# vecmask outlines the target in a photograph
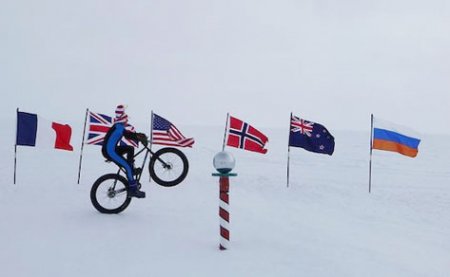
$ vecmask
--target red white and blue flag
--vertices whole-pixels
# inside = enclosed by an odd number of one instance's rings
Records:
[[[246,150],[260,153],[265,154],[268,150],[264,147],[268,141],[267,136],[262,133],[258,130],[249,124],[241,120],[231,116],[229,118],[229,125],[227,143],[226,145],[229,146],[239,148]]]
[[[103,145],[104,138],[107,133],[114,123],[114,121],[112,117],[102,114],[89,111],[89,127],[88,136],[86,144],[99,145]],[[134,147],[138,147],[138,143],[134,141],[129,139],[123,138],[120,145],[129,145]],[[126,126],[126,130],[133,132],[135,132],[135,128],[129,124]]]
[[[187,138],[170,122],[164,118],[158,115],[153,113],[152,140],[152,144],[164,145],[169,146],[187,147],[191,147],[195,142],[194,138]]]
[[[17,112],[17,126],[16,145],[44,148],[49,148],[73,151],[73,147],[70,143],[72,131],[71,125],[63,124],[49,121],[35,114],[23,112]]]

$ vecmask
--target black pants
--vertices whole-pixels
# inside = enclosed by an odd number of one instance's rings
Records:
[[[134,147],[126,145],[124,146],[116,146],[116,153],[120,155],[125,157],[128,163],[132,166],[134,166]],[[125,156],[126,153],[126,158]]]

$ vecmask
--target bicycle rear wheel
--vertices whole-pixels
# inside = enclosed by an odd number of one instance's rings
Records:
[[[151,157],[149,165],[149,169],[150,175],[155,182],[162,186],[166,187],[170,187],[175,186],[182,182],[187,175],[189,167],[188,161],[185,155],[179,150],[175,148],[167,147],[159,150]]]
[[[93,205],[99,212],[107,214],[116,214],[121,212],[127,208],[131,201],[131,197],[129,197],[128,187],[128,183],[126,179],[122,176],[117,174],[106,174],[97,179],[93,185],[91,189],[90,195],[91,201]]]

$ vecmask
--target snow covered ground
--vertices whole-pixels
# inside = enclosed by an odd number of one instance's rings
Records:
[[[287,139],[288,129],[260,129],[268,135],[270,142],[268,155],[263,155],[229,148],[237,160],[235,171],[240,175],[231,180],[230,204],[231,210],[231,239],[229,251],[219,251],[218,180],[211,176],[213,156],[221,149],[223,127],[180,127],[186,135],[196,137],[194,149],[183,149],[190,161],[190,171],[185,182],[174,188],[164,188],[148,181],[148,172],[143,176],[143,189],[149,197],[142,200],[134,199],[128,209],[119,215],[101,215],[91,205],[89,195],[91,184],[101,175],[115,170],[113,165],[104,163],[98,146],[85,146],[81,184],[76,184],[80,143],[74,136],[74,153],[23,147],[18,148],[17,184],[13,185],[13,132],[6,132],[0,146],[1,159],[0,168],[0,268],[1,276],[66,276],[346,276],[448,276],[450,269],[450,150],[447,144],[450,137],[442,135],[423,135],[418,157],[413,159],[386,152],[374,151],[372,194],[368,191],[369,132],[331,131],[336,139],[336,150],[333,156],[318,155],[296,148],[291,148],[291,186],[286,188]],[[78,136],[80,127],[73,132]]]

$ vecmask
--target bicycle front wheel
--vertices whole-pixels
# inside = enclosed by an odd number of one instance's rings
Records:
[[[166,187],[170,187],[175,186],[182,182],[187,175],[189,166],[188,161],[185,155],[179,150],[175,148],[167,147],[159,150],[151,157],[149,165],[149,169],[150,175],[155,182],[162,186]]]
[[[116,174],[106,174],[97,179],[93,185],[91,189],[90,195],[91,201],[93,205],[99,212],[107,214],[116,214],[121,212],[127,208],[131,201],[128,190],[128,184],[127,180],[123,176]]]

